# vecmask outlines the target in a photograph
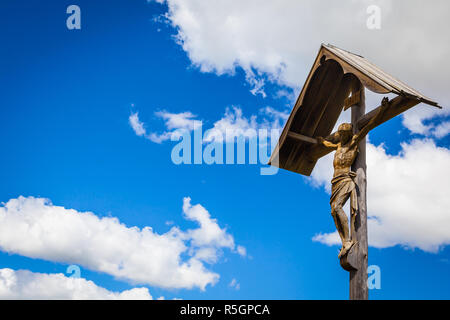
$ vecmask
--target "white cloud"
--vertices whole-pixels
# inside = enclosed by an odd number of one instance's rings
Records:
[[[136,135],[141,136],[142,136],[146,135],[146,131],[144,127],[144,125],[139,119],[137,111],[136,113],[132,113],[129,117],[129,123],[132,128],[136,134]]]
[[[240,290],[240,282],[239,284],[235,278],[233,278],[229,284],[229,288],[230,287],[236,290]]]
[[[214,141],[218,141],[234,139],[236,137],[243,136],[247,138],[254,138],[257,134],[258,124],[256,115],[249,116],[251,118],[246,118],[243,114],[242,109],[238,107],[232,107],[231,109],[227,107],[223,117],[215,122],[213,126],[212,130],[205,134],[204,140],[207,142]]]
[[[198,127],[202,125],[202,121],[193,118],[197,116],[189,112],[175,113],[171,113],[164,111],[156,112],[155,113],[156,116],[164,120],[167,131],[163,132],[162,134],[158,134],[153,132],[146,137],[152,141],[158,143],[168,140],[174,135],[177,135],[177,130],[186,130],[191,131]]]
[[[445,121],[447,122],[443,122],[434,128],[433,133],[433,135],[437,138],[442,138],[449,134],[450,132],[450,121]]]
[[[161,112],[156,112],[155,114],[166,121],[166,126],[168,130],[177,129],[183,129],[194,130],[195,126],[200,124],[200,120],[193,120],[196,116],[190,112],[177,113],[171,113],[163,111]]]
[[[189,197],[183,200],[183,212],[187,218],[199,224],[198,228],[183,231],[173,226],[167,233],[158,234],[150,227],[139,228],[126,226],[116,218],[110,217],[100,218],[90,212],[80,212],[51,204],[48,199],[21,196],[16,199],[11,199],[0,208],[0,249],[7,252],[50,261],[76,264],[92,270],[107,273],[117,278],[127,280],[131,282],[167,288],[189,288],[197,287],[203,290],[209,284],[213,285],[218,281],[219,275],[207,269],[204,264],[216,261],[223,247],[235,250],[233,237],[219,227],[216,220],[211,218],[208,212],[201,205],[191,206]],[[187,259],[181,259],[184,253],[188,254]],[[209,254],[204,254],[207,248]]]
[[[336,245],[340,245],[341,243],[341,241],[339,235],[337,231],[330,233],[319,233],[313,236],[312,240],[318,242],[325,244],[329,246]],[[372,243],[369,244],[372,245]]]
[[[193,118],[197,117],[189,112],[175,113],[171,113],[165,111],[155,112],[156,116],[165,120],[165,125],[167,130],[162,133],[157,133],[153,132],[147,133],[147,130],[145,128],[145,124],[139,119],[138,112],[131,113],[129,117],[129,123],[135,133],[139,136],[143,136],[153,142],[157,143],[161,143],[165,141],[170,139],[172,135],[176,135],[178,130],[182,129],[190,131],[197,127],[201,125],[201,121],[193,119]]]
[[[439,122],[439,120],[444,119],[450,114],[450,108],[445,108],[441,110],[422,105],[420,105],[405,112],[403,116],[402,124],[409,129],[412,133],[424,135],[429,136],[433,136],[437,138],[441,138],[445,136],[449,133],[449,122],[447,121]],[[431,122],[430,119],[435,119],[435,121]]]
[[[30,299],[37,299],[50,300],[54,299],[67,300],[137,300],[151,300],[152,298],[147,288],[135,288],[119,292],[113,292],[98,286],[94,282],[81,278],[72,278],[60,273],[54,274],[34,273],[27,270],[13,270],[8,268],[0,269],[0,299],[19,299],[23,300]]]
[[[450,243],[450,198],[447,193],[450,188],[450,166],[450,149],[437,147],[432,140],[424,139],[402,144],[402,151],[396,155],[388,155],[382,145],[377,147],[369,143],[367,149],[368,209],[368,216],[369,244],[374,247],[383,248],[399,245],[411,248],[418,248],[425,251],[436,252],[440,248]],[[321,166],[316,167],[312,176],[313,181],[317,184],[326,186],[328,192],[332,174],[332,158],[328,157],[321,160]],[[335,232],[317,235],[312,239],[329,245],[340,243],[338,235]]]
[[[246,248],[242,246],[238,245],[237,247],[237,251],[241,256],[245,256],[247,255]]]
[[[450,82],[450,62],[447,58],[450,54],[450,42],[444,40],[450,27],[450,21],[447,16],[450,9],[450,3],[446,0],[435,0],[431,6],[419,0],[353,0],[343,1],[325,0],[321,1],[311,0],[302,1],[282,0],[246,0],[231,2],[227,0],[208,1],[198,0],[158,0],[159,3],[166,3],[169,9],[164,20],[175,28],[177,42],[187,54],[193,65],[198,67],[202,72],[213,72],[219,75],[234,74],[236,68],[242,68],[246,74],[246,81],[251,85],[253,93],[266,94],[263,83],[270,81],[293,88],[298,92],[309,71],[321,42],[330,43],[362,55],[415,88],[446,106],[450,101],[448,86]],[[442,110],[424,105],[404,114],[404,124],[413,132],[426,132],[421,122],[437,115],[450,114],[450,109]],[[366,13],[367,6],[376,4],[381,8],[381,30],[369,30],[365,24],[370,15]]]
[[[219,141],[233,141],[235,137],[254,138],[257,134],[257,130],[266,128],[269,132],[272,129],[279,129],[283,126],[289,115],[288,111],[280,111],[268,106],[259,110],[260,116],[256,115],[252,115],[249,117],[244,116],[241,107],[233,106],[230,108],[226,108],[224,116],[215,122],[210,130],[205,129],[204,142]],[[143,136],[156,143],[160,143],[169,139],[174,135],[178,134],[180,130],[186,130],[190,131],[202,127],[202,121],[197,119],[195,115],[190,112],[176,113],[170,113],[165,111],[154,113],[160,118],[164,119],[166,130],[160,134],[152,132],[148,133],[144,130],[142,134],[138,134],[138,132],[133,125],[135,123],[139,124],[138,128],[144,128],[145,124],[140,121],[135,112],[130,115],[130,123],[137,135]]]
[[[217,223],[217,219],[212,219],[208,211],[202,206],[198,204],[194,206],[191,205],[191,198],[184,198],[183,203],[183,211],[186,218],[192,221],[196,221],[200,224],[200,228],[187,231],[194,247],[214,247],[234,249],[235,246],[234,241],[232,236],[226,232],[226,229],[221,229]]]

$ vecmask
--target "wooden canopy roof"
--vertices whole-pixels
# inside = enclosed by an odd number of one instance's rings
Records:
[[[421,102],[439,107],[437,103],[426,97],[410,87],[391,76],[359,55],[343,50],[331,45],[322,44],[308,77],[282,132],[277,145],[270,158],[269,164],[308,176],[310,175],[318,159],[329,152],[315,143],[315,137],[319,136],[332,138],[331,133],[344,106],[344,102],[348,99],[350,95],[360,90],[361,84],[370,90],[379,94],[394,93],[398,95],[392,102],[383,122]],[[357,122],[360,128],[370,120],[374,112],[370,112]]]

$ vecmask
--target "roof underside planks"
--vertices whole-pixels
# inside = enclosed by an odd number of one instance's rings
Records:
[[[322,44],[309,75],[283,130],[277,145],[272,154],[269,164],[277,167],[309,176],[319,158],[327,154],[328,150],[314,143],[314,138],[319,136],[333,138],[330,134],[336,123],[344,105],[344,101],[352,94],[360,90],[361,84],[370,90],[381,94],[392,93],[400,95],[392,100],[385,121],[421,102],[438,107],[438,104],[380,69],[361,56],[354,54],[331,45]],[[358,127],[367,123],[372,113],[369,113],[358,122]]]

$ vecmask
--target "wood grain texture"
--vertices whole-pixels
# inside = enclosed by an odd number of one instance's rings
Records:
[[[366,195],[367,191],[366,170],[366,137],[358,144],[359,152],[352,166],[352,170],[357,174],[356,179],[358,211],[355,221],[355,226],[356,234],[351,237],[357,241],[355,249],[356,258],[355,262],[357,270],[350,271],[350,300],[368,300],[367,274],[368,260],[367,218],[367,204]],[[361,96],[359,104],[352,107],[352,123],[355,129],[355,133],[359,130],[357,126],[357,122],[365,113],[365,103],[364,86],[361,89]]]
[[[321,65],[314,73],[313,78],[303,100],[300,108],[293,121],[290,131],[308,136],[312,136],[325,111],[327,106],[327,102],[331,100],[338,89],[338,85],[343,77],[343,71],[339,64],[333,60],[321,61]],[[295,171],[300,162],[299,159],[308,146],[304,145],[297,145],[291,150],[286,163],[286,167],[291,168]]]
[[[358,253],[357,246],[353,246],[348,253],[343,256],[340,260],[340,264],[343,269],[347,271],[350,271],[357,270],[359,265]]]
[[[390,102],[389,108],[387,109],[378,123],[374,124],[377,126],[383,123],[404,112],[414,106],[421,102],[418,100],[401,96],[398,96],[393,99]],[[361,118],[357,121],[356,125],[359,130],[366,125],[378,112],[381,107],[381,104],[380,106],[371,111],[366,114],[361,116]]]
[[[288,137],[295,139],[302,142],[306,142],[310,143],[315,144],[317,143],[317,139],[313,138],[300,134],[293,132],[288,132]]]
[[[294,132],[314,138],[318,136],[332,136],[331,132],[344,106],[348,87],[347,86],[350,77],[356,78],[364,87],[381,94],[394,93],[399,96],[393,100],[393,107],[380,122],[384,122],[421,102],[440,107],[437,103],[424,96],[412,88],[394,78],[359,55],[343,50],[331,45],[322,44],[307,78],[285,125],[275,148],[268,163],[283,169],[309,176],[312,172],[318,159],[328,153],[326,148],[312,146],[307,143],[301,142],[288,136],[288,132]],[[368,122],[373,113],[371,112],[362,118],[357,128],[361,128],[362,122]],[[348,101],[347,106],[353,103]]]
[[[420,101],[409,98],[399,96],[391,100],[390,105],[381,119],[376,125],[377,126],[389,120],[407,110],[411,108],[419,103]],[[310,147],[308,151],[308,156],[316,160],[326,155],[332,151],[323,146],[319,145],[315,145]],[[380,105],[379,107],[364,115],[361,115],[361,118],[354,125],[355,128],[360,129],[365,125],[375,116]],[[333,137],[336,135],[336,131],[327,137],[327,140],[333,141]]]

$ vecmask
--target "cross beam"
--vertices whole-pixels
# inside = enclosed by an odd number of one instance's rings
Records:
[[[355,219],[353,230],[351,233],[352,240],[356,240],[356,243],[350,251],[340,259],[342,267],[350,272],[350,300],[368,300],[367,274],[368,262],[368,244],[367,221],[367,205],[366,194],[367,190],[366,167],[366,137],[359,142],[357,155],[352,167],[352,171],[356,173],[356,177],[355,181],[357,194],[358,212]],[[351,107],[351,121],[354,129],[354,133],[358,133],[361,128],[358,123],[365,111],[365,93],[363,85],[360,83],[360,98],[358,104]]]
[[[367,217],[367,204],[366,193],[367,189],[366,166],[366,137],[358,145],[359,152],[352,166],[352,170],[357,174],[355,180],[357,191],[358,212],[355,219],[354,228],[351,237],[356,243],[349,252],[342,257],[340,261],[342,267],[350,273],[350,299],[355,300],[368,300],[368,294],[367,280],[368,254]],[[373,119],[377,115],[381,105],[365,115],[365,95],[364,88],[360,82],[357,96],[354,100],[355,103],[351,102],[351,120],[355,134],[357,133]],[[384,112],[382,116],[370,129],[371,129],[389,120],[419,103],[419,100],[410,98],[405,96],[398,96],[389,102],[389,106]],[[310,154],[316,159],[329,153],[331,150],[318,143],[317,139],[293,132],[288,132],[288,136],[300,142],[306,142],[311,144],[310,149]],[[336,140],[336,132],[326,138],[331,141]]]
[[[382,117],[378,122],[374,124],[374,127],[386,122],[391,119],[416,105],[421,102],[419,100],[403,96],[397,96],[389,102],[389,107],[384,113]],[[310,158],[317,159],[323,157],[332,151],[330,149],[318,144],[316,139],[293,132],[289,132],[288,135],[296,140],[311,143],[310,150]],[[362,115],[353,123],[355,130],[359,130],[365,126],[377,113],[381,105],[380,106],[366,114]],[[326,137],[327,140],[336,142],[336,132],[335,132]]]
[[[351,230],[352,242],[352,247],[348,250],[349,241],[344,241],[341,253],[341,266],[350,273],[350,299],[368,299],[367,276],[368,255],[367,232],[366,184],[366,139],[359,139],[369,131],[421,102],[440,108],[438,104],[405,84],[397,80],[362,57],[330,45],[322,45],[309,74],[284,128],[277,145],[272,154],[268,164],[304,175],[310,175],[318,159],[326,155],[340,145],[336,145],[341,139],[337,133],[329,134],[343,110],[352,109],[352,122],[354,134],[364,130],[358,138],[359,143],[358,147],[359,151],[350,169],[357,174],[354,180],[356,187],[358,210],[356,215],[352,215]],[[386,108],[380,106],[374,110],[365,114],[365,88],[380,94],[393,93],[397,95]],[[339,216],[335,216],[336,227],[340,231],[342,238],[347,237],[347,229],[341,227],[345,220]],[[318,136],[324,137],[329,143],[318,143]],[[338,149],[340,154],[345,154],[346,150]],[[332,203],[339,205],[340,201]]]

